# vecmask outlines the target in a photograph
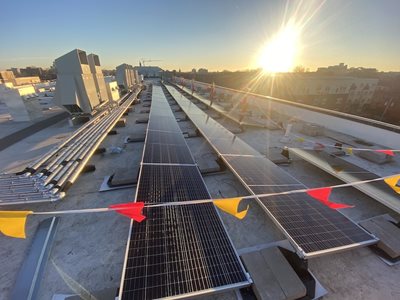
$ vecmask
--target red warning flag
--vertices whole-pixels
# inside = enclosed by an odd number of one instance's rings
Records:
[[[388,150],[385,149],[381,150],[375,150],[375,152],[385,153],[386,154],[390,156],[395,156],[394,152],[392,150]]]
[[[346,204],[338,203],[330,201],[329,199],[332,189],[331,187],[326,187],[322,188],[312,189],[307,190],[307,194],[325,205],[333,209],[351,208],[354,207]]]
[[[320,143],[316,142],[314,145],[313,149],[316,151],[322,151],[325,147],[325,145]]]
[[[115,210],[118,213],[126,216],[138,222],[139,222],[143,221],[146,217],[142,214],[142,211],[144,207],[144,202],[129,202],[131,203],[126,203],[111,205],[110,204],[109,209]]]

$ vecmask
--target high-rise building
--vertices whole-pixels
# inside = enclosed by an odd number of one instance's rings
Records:
[[[97,93],[99,97],[101,102],[104,102],[109,100],[109,99],[105,82],[104,77],[104,76],[101,69],[100,64],[99,56],[95,54],[89,54],[88,56],[88,60],[91,72],[92,72],[94,80],[96,87]]]
[[[57,82],[56,87],[55,102],[60,105],[63,106],[72,113],[91,113],[93,109],[100,104],[100,99],[98,95],[93,75],[91,72],[87,56],[85,51],[76,49],[56,59],[55,64],[57,71]]]

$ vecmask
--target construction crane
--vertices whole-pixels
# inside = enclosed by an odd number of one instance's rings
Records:
[[[163,61],[161,60],[153,60],[151,59],[147,60],[142,58],[140,62],[139,60],[139,65],[141,66],[145,66],[145,63],[150,62],[159,61]]]

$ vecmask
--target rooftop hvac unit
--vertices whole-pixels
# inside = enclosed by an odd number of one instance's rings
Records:
[[[86,113],[91,113],[94,108],[100,104],[100,100],[98,96],[94,78],[91,72],[88,59],[85,51],[76,49],[56,59],[55,62],[57,73],[56,93],[54,99],[57,104],[64,107],[72,113],[77,113],[75,108],[72,112],[69,108],[74,107],[74,108],[78,107],[81,112]]]
[[[103,102],[108,101],[109,99],[107,91],[106,82],[105,84],[104,76],[101,69],[100,64],[99,56],[95,54],[89,54],[88,56],[88,60],[91,72],[93,75],[97,93],[100,98],[100,101]]]

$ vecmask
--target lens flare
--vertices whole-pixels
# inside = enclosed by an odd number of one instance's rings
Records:
[[[258,64],[263,70],[264,72],[268,73],[287,72],[292,70],[296,62],[296,57],[299,51],[300,30],[296,26],[292,24],[288,24],[285,26],[263,46],[258,57],[259,57]]]

